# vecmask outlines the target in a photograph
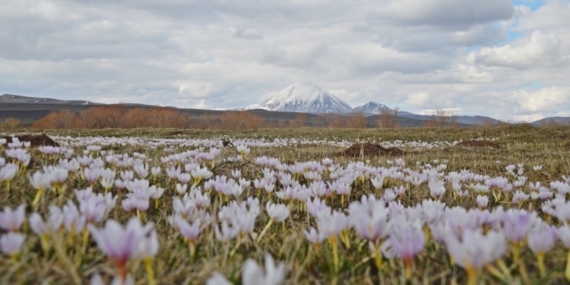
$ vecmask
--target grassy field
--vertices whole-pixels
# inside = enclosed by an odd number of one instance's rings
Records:
[[[415,210],[408,210],[402,216],[412,231],[421,232],[426,242],[408,264],[405,259],[385,253],[379,258],[367,241],[353,226],[344,228],[339,235],[328,235],[316,246],[307,240],[303,231],[314,227],[320,230],[323,222],[308,214],[305,200],[278,198],[276,193],[288,189],[280,183],[279,167],[273,168],[276,181],[274,193],[256,190],[253,180],[268,178],[257,158],[264,156],[275,158],[290,167],[280,167],[283,173],[292,175],[296,181],[292,187],[306,188],[317,181],[333,183],[350,170],[359,174],[350,181],[350,195],[329,194],[321,197],[327,206],[350,218],[349,205],[370,194],[380,199],[395,187],[405,187],[405,193],[395,198],[406,210],[434,198],[428,181],[415,186],[405,177],[423,173],[443,183],[446,191],[440,199],[448,208],[459,207],[478,212],[477,195],[489,198],[488,210],[493,213],[499,209],[521,209],[541,220],[528,227],[528,234],[545,226],[564,227],[564,221],[543,211],[543,203],[554,199],[556,192],[549,184],[570,176],[570,149],[564,146],[570,141],[570,127],[537,128],[523,125],[503,127],[434,129],[424,128],[390,129],[266,129],[235,132],[157,129],[45,131],[63,146],[74,151],[68,160],[89,155],[93,158],[101,157],[104,165],[92,164],[69,170],[59,194],[53,180],[45,190],[38,204],[34,205],[37,192],[30,178],[36,172],[46,175],[48,166],[60,166],[65,154],[47,155],[35,148],[23,149],[32,156],[28,166],[19,165],[18,174],[8,183],[0,180],[0,209],[24,204],[27,219],[36,211],[46,220],[50,217],[50,206],[64,207],[68,200],[79,207],[78,217],[85,215],[75,191],[92,186],[95,193],[110,193],[117,198],[116,205],[108,210],[105,218],[91,224],[100,229],[111,219],[124,225],[135,216],[143,223],[153,223],[160,249],[148,261],[157,284],[205,284],[217,270],[233,284],[245,284],[243,266],[249,257],[263,266],[265,253],[270,253],[277,263],[285,263],[284,284],[468,284],[564,284],[567,250],[560,240],[545,252],[545,272],[541,271],[536,255],[524,241],[516,244],[506,238],[505,252],[470,275],[473,266],[461,266],[451,258],[446,244],[436,241],[425,218],[414,217]],[[38,236],[27,221],[17,231],[26,237],[17,254],[0,255],[0,284],[87,284],[94,274],[100,274],[106,284],[121,273],[121,265],[106,256],[89,230],[81,229],[74,233],[62,225]],[[176,182],[167,175],[166,168],[181,166],[183,174],[205,166],[213,177],[224,175],[230,179],[233,171],[239,170],[247,182],[238,195],[218,194],[193,175],[188,188],[195,182],[199,192],[209,198],[210,205],[193,213],[197,215],[209,214],[211,221],[192,244],[168,218],[175,213],[173,201],[182,196],[176,190]],[[122,205],[129,192],[114,185],[105,190],[100,178],[91,184],[85,176],[86,168],[109,169],[115,171],[113,179],[121,179],[120,172],[134,169],[134,164],[160,168],[160,174],[135,175],[135,179],[148,179],[149,184],[165,190],[161,197],[151,199],[147,211],[127,212]],[[223,243],[216,238],[215,230],[225,219],[218,213],[232,201],[245,202],[249,196],[259,199],[259,213],[254,220],[253,230]],[[449,175],[462,170],[489,178],[504,177],[513,185],[519,177],[525,177],[524,183],[511,191],[496,189],[477,194],[471,187],[477,183],[484,184],[485,178],[477,182],[462,179],[462,189],[469,193],[462,199],[455,194]],[[400,157],[363,156],[354,158],[338,155],[347,147],[359,141],[401,147],[406,153]],[[246,145],[250,153],[241,155],[237,147],[220,148],[220,152],[212,161],[204,162],[193,158],[183,162],[160,159],[193,150],[206,153],[223,139],[238,145]],[[143,257],[131,256],[124,269],[139,284],[149,284],[148,269]],[[512,202],[515,191],[532,194],[531,183],[539,182],[553,194],[553,198]],[[271,219],[265,205],[269,202],[286,205],[290,215],[282,222],[274,222],[260,239],[260,234]],[[453,143],[467,140],[488,140],[496,142],[501,148],[460,147]],[[498,222],[475,229],[485,235],[490,232],[505,233],[504,224]],[[125,154],[132,159],[132,163],[120,166],[107,162],[106,157]],[[304,169],[296,176],[292,166],[312,161],[319,165],[318,170]],[[375,187],[372,180],[391,169],[402,176],[382,176],[382,187]],[[0,157],[7,163],[18,162],[9,155],[8,146],[0,147]],[[398,235],[398,230],[386,230],[387,234],[376,241],[379,245]],[[506,168],[510,164],[523,169],[524,173],[509,175]],[[396,214],[391,212],[386,218],[391,227],[398,228]],[[332,159],[336,168],[321,167],[325,158]],[[22,129],[2,134],[0,129],[0,136],[28,132]],[[89,145],[99,145],[101,150],[87,151]],[[395,167],[397,158],[402,158],[406,165]],[[318,179],[309,179],[307,172],[316,172]],[[513,256],[515,247],[520,247],[520,257]],[[10,230],[0,229],[0,236],[7,236]],[[406,277],[406,266],[411,266],[411,274]],[[137,143],[127,143],[128,138],[135,138]],[[190,223],[196,218],[184,217]],[[185,169],[185,164],[198,164]]]

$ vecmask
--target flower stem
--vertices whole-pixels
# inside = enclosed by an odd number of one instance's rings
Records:
[[[156,284],[154,275],[154,271],[152,267],[152,259],[150,258],[145,258],[144,261],[145,268],[147,272],[148,278],[148,284],[150,285],[154,285]]]
[[[404,260],[405,266],[406,280],[410,280],[412,276],[412,263],[413,259],[411,258],[407,258],[405,259]]]
[[[467,270],[468,278],[468,285],[476,285],[477,283],[477,269],[471,266],[468,266],[466,270]]]
[[[488,265],[485,265],[485,269],[491,273],[494,276],[500,279],[504,279],[507,277],[503,274],[496,268],[490,264],[486,264]]]
[[[380,245],[376,243],[374,243],[375,252],[374,254],[375,260],[375,264],[378,270],[379,269],[380,269],[382,265],[382,256],[380,248]]]
[[[202,178],[195,178],[195,180],[193,184],[194,188],[195,187],[201,182]]]
[[[455,260],[451,254],[447,255],[449,256],[449,260],[450,264],[452,267],[455,266]]]
[[[40,239],[42,247],[46,256],[48,255],[48,250],[49,252],[50,245],[45,234],[41,234],[43,235],[40,235]]]
[[[333,253],[333,260],[334,264],[335,272],[338,272],[339,266],[339,262],[337,245],[336,238],[335,236],[331,236],[330,238],[329,236],[329,242],[331,245]]]
[[[427,247],[430,237],[430,229],[426,224],[424,227],[425,242],[425,246]]]
[[[546,274],[546,270],[544,265],[544,261],[545,253],[543,252],[539,252],[541,253],[537,253],[537,257],[538,267],[540,275],[540,277],[544,277]]]
[[[189,251],[191,259],[193,259],[195,254],[195,251],[196,249],[194,240],[190,240],[192,241],[189,241]]]
[[[570,281],[570,249],[568,252],[567,258],[567,262],[565,272],[565,276],[568,281]]]
[[[64,266],[68,271],[72,278],[73,284],[78,285],[83,284],[75,266],[71,261],[67,255],[63,241],[58,235],[52,233],[51,240],[56,253],[59,259],[63,262]]]
[[[230,258],[233,257],[233,256],[241,244],[241,238],[238,234],[238,239],[236,245],[233,250],[232,250],[230,254]]]
[[[517,263],[519,258],[520,246],[518,242],[515,242],[513,245],[513,260],[515,264]]]
[[[32,204],[33,207],[37,207],[36,206],[39,202],[41,198],[43,191],[43,187],[40,187],[37,191],[37,192]]]
[[[123,263],[121,263],[117,262],[118,272],[119,277],[121,281],[120,284],[123,285],[126,283],[127,272],[126,271],[126,265]]]
[[[82,255],[84,255],[86,251],[89,236],[89,232],[87,228],[84,228],[83,231],[82,248],[82,252],[81,250]]]
[[[258,237],[257,242],[255,243],[259,243],[261,239],[265,234],[269,228],[272,224],[273,223],[273,219],[271,219],[263,230]]]

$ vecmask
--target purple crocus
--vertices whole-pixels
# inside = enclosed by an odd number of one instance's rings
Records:
[[[127,275],[126,268],[126,264],[129,259],[140,255],[140,244],[149,234],[153,228],[154,224],[152,223],[148,223],[143,226],[137,218],[131,218],[124,229],[120,223],[112,219],[107,221],[104,228],[100,229],[92,225],[88,225],[88,228],[99,247],[117,266],[119,271],[119,277],[124,281]]]
[[[528,245],[531,250],[536,254],[538,262],[538,267],[541,278],[546,275],[546,270],[544,266],[544,257],[546,252],[553,248],[558,239],[557,231],[555,227],[543,223],[528,233]]]
[[[12,232],[8,232],[8,233],[0,237],[0,247],[1,251],[11,256],[15,261],[17,258],[17,256],[21,250],[26,237],[24,234]]]
[[[392,249],[398,257],[404,260],[405,267],[406,271],[406,279],[410,280],[411,276],[411,267],[413,259],[424,247],[425,241],[425,236],[423,231],[419,229],[415,229],[409,226],[395,231],[390,235],[389,240]]]
[[[84,170],[84,174],[86,179],[92,186],[96,183],[100,176],[100,170],[97,168],[88,168]]]
[[[532,218],[533,216],[529,213],[523,210],[517,210],[511,209],[503,214],[503,220],[502,218],[504,233],[508,240],[513,243],[513,257],[515,264],[518,260],[520,249],[520,244],[524,239],[530,229]]]
[[[18,232],[25,219],[25,205],[23,204],[19,206],[13,211],[10,207],[6,206],[0,214],[0,228],[1,228],[7,231]]]
[[[204,228],[199,219],[196,220],[191,224],[180,216],[176,216],[175,219],[175,223],[181,235],[187,239],[189,243],[190,256],[193,257],[195,253],[195,241],[200,233]]]

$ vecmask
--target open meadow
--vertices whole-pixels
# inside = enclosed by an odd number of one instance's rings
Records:
[[[570,224],[570,127],[556,126],[539,128],[519,125],[474,128],[342,129],[315,128],[250,130],[237,132],[172,129],[131,129],[30,131],[26,130],[0,131],[0,284],[247,284],[564,284],[570,280]],[[10,136],[47,134],[58,146],[34,146]],[[353,146],[366,142],[378,145]]]

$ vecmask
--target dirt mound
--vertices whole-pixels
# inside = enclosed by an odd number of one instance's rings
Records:
[[[459,146],[469,147],[480,148],[495,148],[499,149],[502,147],[501,146],[494,142],[490,141],[486,141],[482,140],[482,141],[469,140],[467,141],[463,141],[457,144]]]
[[[59,144],[45,134],[41,134],[43,135],[24,135],[16,136],[20,142],[29,142],[31,143],[30,147],[45,146],[50,146],[59,147]],[[7,140],[7,144],[12,142],[12,137],[0,137]]]
[[[344,151],[338,154],[342,156],[353,157],[358,157],[362,155],[365,156],[389,156],[387,155],[396,156],[402,155],[405,153],[400,149],[395,147],[391,148],[385,148],[379,145],[373,144],[368,142],[363,144],[354,144]]]

